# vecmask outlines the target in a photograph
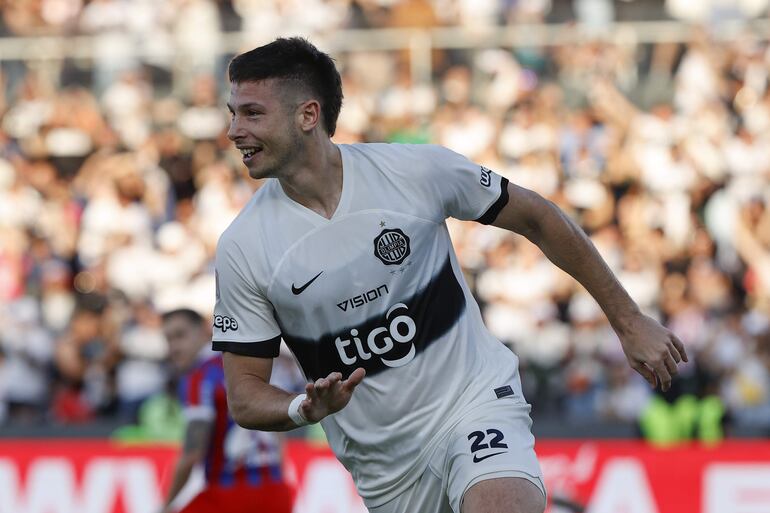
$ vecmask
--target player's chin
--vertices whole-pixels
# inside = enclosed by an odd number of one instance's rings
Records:
[[[248,172],[250,177],[254,179],[263,179],[272,176],[271,171],[269,168],[263,165],[247,165]]]

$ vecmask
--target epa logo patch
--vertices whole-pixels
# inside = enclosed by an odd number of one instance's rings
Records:
[[[410,238],[400,229],[384,229],[374,240],[374,254],[384,265],[400,265],[410,254]]]
[[[488,188],[491,184],[491,175],[492,171],[484,166],[480,166],[481,177],[480,178],[480,184],[483,186]]]
[[[215,315],[213,321],[214,327],[220,328],[224,334],[229,330],[238,331],[238,323],[236,319],[231,317],[220,315]]]

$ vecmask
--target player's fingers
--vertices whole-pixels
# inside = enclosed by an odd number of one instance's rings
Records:
[[[307,397],[311,402],[317,401],[319,398],[314,383],[308,383],[305,388]]]
[[[335,373],[334,379],[332,381],[330,387],[330,393],[335,394],[341,392],[345,392],[345,382],[341,373]]]
[[[654,371],[659,380],[661,390],[666,391],[669,389],[672,379],[664,361],[660,361],[653,364]]]
[[[343,383],[343,387],[348,391],[352,391],[357,385],[361,383],[366,373],[362,367],[358,367]]]
[[[330,385],[329,381],[325,378],[320,378],[315,382],[314,387],[319,395],[319,396],[323,394],[329,389]]]
[[[670,353],[666,353],[663,360],[665,366],[667,370],[672,377],[678,374],[678,369],[674,358]]]
[[[332,372],[327,376],[326,380],[329,382],[330,386],[332,386],[336,383],[342,380],[342,374],[339,372]]]
[[[640,362],[635,362],[631,364],[631,367],[643,377],[653,388],[657,386],[657,380],[655,374],[644,364]]]
[[[681,359],[678,351],[673,344],[673,342],[670,342],[667,347],[668,347],[668,351],[670,355],[674,360],[675,363],[677,364],[681,362]]]
[[[671,333],[670,337],[673,344],[676,350],[681,358],[684,362],[689,362],[688,357],[684,345],[678,337],[672,333]]]

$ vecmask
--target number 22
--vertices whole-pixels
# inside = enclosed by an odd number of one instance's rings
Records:
[[[471,448],[471,452],[475,453],[480,450],[491,448],[502,448],[506,449],[509,447],[503,441],[504,436],[502,432],[496,429],[486,429],[486,434],[481,431],[475,431],[471,433],[467,437],[469,441],[472,441]],[[490,435],[492,437],[488,444],[484,442],[486,435]]]

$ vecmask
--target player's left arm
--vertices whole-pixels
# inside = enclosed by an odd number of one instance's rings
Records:
[[[161,513],[168,513],[172,512],[171,505],[176,497],[186,484],[194,467],[203,462],[207,453],[212,429],[213,427],[213,421],[208,419],[195,419],[188,422],[186,429],[181,453],[176,465],[171,486]]]
[[[553,263],[576,279],[596,300],[606,315],[619,338],[630,365],[653,386],[660,384],[663,390],[667,390],[670,386],[673,375],[677,374],[677,365],[681,360],[688,361],[684,346],[674,334],[651,318],[643,314],[613,274],[583,230],[553,203],[534,192],[509,183],[507,187],[509,199],[491,224],[520,234],[538,246]]]

